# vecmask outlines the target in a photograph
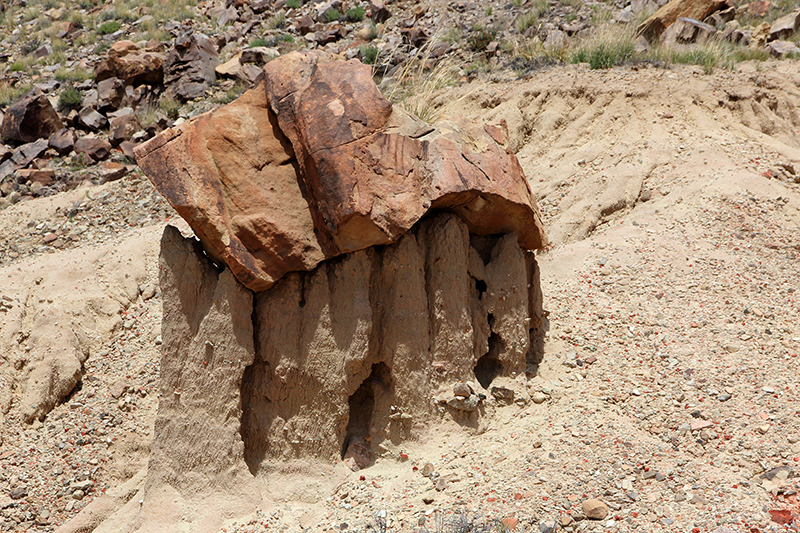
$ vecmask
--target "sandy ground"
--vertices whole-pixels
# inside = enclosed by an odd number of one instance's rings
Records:
[[[481,435],[444,420],[420,441],[392,447],[369,468],[353,474],[340,464],[286,464],[267,484],[272,498],[256,516],[232,517],[225,531],[347,531],[380,530],[478,531],[481,523],[518,531],[710,531],[718,533],[797,530],[800,447],[797,359],[800,348],[800,171],[800,63],[772,62],[704,75],[692,66],[663,70],[645,66],[598,72],[579,65],[542,70],[525,80],[457,87],[440,100],[474,119],[508,124],[510,146],[518,155],[542,209],[553,245],[539,255],[549,328],[545,360],[528,384],[541,403],[501,407]],[[98,496],[133,478],[145,464],[156,400],[152,393],[158,370],[160,303],[155,285],[158,238],[170,212],[143,179],[132,176],[120,182],[21,204],[0,212],[0,233],[4,238],[0,267],[1,397],[4,415],[0,453],[0,522],[6,531],[55,530]],[[25,425],[18,416],[30,327],[51,306],[69,316],[88,352],[80,387],[41,422]],[[587,519],[583,503],[590,498],[602,500],[603,519]],[[62,238],[61,249],[43,241],[49,231]],[[26,496],[11,498],[13,489],[22,489]]]

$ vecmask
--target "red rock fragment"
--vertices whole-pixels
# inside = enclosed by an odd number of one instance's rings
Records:
[[[781,525],[790,525],[794,521],[794,517],[791,510],[783,509],[781,510],[769,510],[771,521]]]

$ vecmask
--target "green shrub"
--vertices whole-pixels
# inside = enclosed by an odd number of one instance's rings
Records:
[[[338,21],[342,16],[341,12],[334,8],[330,8],[324,12],[324,17],[327,22],[331,22]]]
[[[520,15],[517,20],[517,29],[519,33],[523,33],[529,28],[535,25],[539,17],[535,12],[529,12]]]
[[[103,23],[97,30],[99,34],[103,35],[107,34],[111,34],[119,30],[122,24],[118,21],[114,20],[112,21],[108,21]]]
[[[293,36],[289,34],[279,34],[279,35],[267,38],[268,37],[263,37],[254,39],[250,42],[248,46],[249,48],[262,47],[266,47],[273,48],[277,46],[283,42],[289,43],[293,43],[295,40]]]
[[[285,4],[286,8],[296,9],[300,8],[302,6],[302,2],[299,0],[287,0]]]
[[[132,11],[118,6],[115,9],[113,13],[115,19],[120,20],[127,23],[132,23],[138,20],[138,16]]]
[[[9,71],[12,72],[20,72],[25,71],[28,67],[29,65],[30,64],[24,61],[14,61],[9,67]]]
[[[497,33],[495,29],[489,29],[478,26],[473,28],[472,34],[468,37],[467,41],[470,48],[474,51],[481,51],[485,49],[489,43],[493,41]]]
[[[350,21],[356,22],[360,21],[364,19],[366,13],[365,9],[361,6],[357,6],[357,7],[349,9],[345,14],[346,18]]]
[[[59,96],[59,107],[63,110],[79,109],[82,101],[82,95],[80,91],[72,87],[69,87],[62,91]]]
[[[176,120],[180,115],[180,111],[181,105],[178,100],[168,96],[162,96],[159,101],[159,108],[166,114],[169,119]]]
[[[93,50],[93,53],[97,55],[105,55],[111,47],[110,43],[102,42],[97,44]]]
[[[613,9],[603,4],[597,5],[592,5],[592,14],[590,19],[592,26],[598,26],[609,23],[613,18]]]
[[[458,28],[451,28],[446,31],[443,35],[441,40],[449,44],[453,45],[457,43],[461,40],[462,36],[461,30]]]
[[[70,69],[66,68],[59,68],[53,73],[56,80],[64,82],[82,82],[92,78],[93,74],[91,72],[79,67]]]
[[[371,22],[369,28],[368,40],[371,41],[377,38],[378,36],[378,32],[377,25],[373,22]]]
[[[606,69],[623,63],[631,58],[634,54],[635,48],[633,42],[624,40],[625,41],[618,41],[600,42],[593,45],[585,46],[580,48],[573,53],[571,59],[573,63],[579,63],[588,62],[591,69]]]
[[[41,40],[37,37],[33,37],[35,38],[29,40],[22,45],[20,50],[22,54],[27,55],[31,54],[41,46]]]
[[[66,52],[70,48],[70,44],[62,39],[56,37],[51,40],[51,44],[54,52]]]
[[[58,65],[65,62],[67,59],[66,54],[62,51],[58,51],[51,54],[44,58],[44,62],[48,65]]]
[[[718,66],[723,59],[722,55],[716,49],[705,47],[697,47],[690,50],[677,52],[673,54],[671,58],[673,62],[681,64],[688,64],[701,66],[705,74],[709,74],[713,73],[715,67]]]
[[[84,17],[82,13],[78,11],[73,11],[69,13],[67,20],[74,23],[80,25],[78,26],[83,27]]]
[[[26,23],[38,18],[41,10],[37,7],[29,7],[22,12],[21,18],[21,22]]]
[[[547,0],[534,0],[528,10],[524,13],[520,14],[517,20],[517,29],[521,34],[529,28],[533,26],[544,14],[546,14],[549,8],[549,4]]]
[[[233,87],[221,95],[215,97],[213,101],[216,103],[224,105],[229,103],[237,99],[247,88],[244,84],[237,82]]]
[[[378,55],[378,51],[377,47],[373,46],[361,45],[360,50],[361,54],[363,63],[371,65],[375,63],[377,59]]]
[[[265,47],[269,47],[274,46],[274,41],[264,38],[257,38],[252,40],[249,44],[248,48]]]
[[[771,58],[771,55],[763,48],[753,48],[737,46],[733,48],[731,55],[733,62],[739,62],[751,60],[760,61],[765,61]],[[788,54],[786,58],[791,58]]]
[[[549,66],[555,65],[569,60],[570,56],[570,52],[566,47],[554,46],[545,47],[538,39],[526,39],[521,41],[512,42],[506,45],[508,49],[507,52],[511,54],[511,67],[520,77],[525,76],[536,70]]]
[[[0,106],[5,106],[14,102],[19,98],[31,90],[31,84],[8,85],[6,82],[0,82]]]

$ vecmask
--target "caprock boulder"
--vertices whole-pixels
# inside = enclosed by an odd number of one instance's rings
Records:
[[[466,123],[429,125],[395,107],[381,95],[370,76],[370,68],[356,61],[331,61],[321,54],[293,53],[267,64],[264,81],[232,103],[179,127],[169,129],[136,149],[137,161],[148,176],[193,229],[212,258],[226,264],[242,284],[255,291],[266,290],[287,272],[313,269],[320,261],[373,246],[393,243],[431,210],[447,210],[457,213],[475,234],[517,233],[521,247],[532,251],[547,244],[538,212],[518,161],[505,146],[503,128]]]

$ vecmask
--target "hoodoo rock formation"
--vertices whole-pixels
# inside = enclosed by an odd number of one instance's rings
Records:
[[[332,61],[313,53],[293,53],[268,63],[262,81],[235,102],[159,135],[137,150],[137,160],[153,182],[192,227],[200,243],[168,227],[163,237],[160,265],[164,314],[160,404],[142,510],[132,528],[152,529],[157,513],[147,513],[148,506],[168,499],[178,507],[192,499],[192,519],[199,529],[217,528],[211,494],[226,492],[228,505],[253,506],[259,499],[256,489],[286,459],[341,461],[354,470],[369,466],[374,459],[444,415],[478,430],[497,405],[528,401],[524,374],[541,360],[544,325],[538,269],[533,251],[547,244],[537,208],[516,157],[506,148],[503,127],[450,123],[427,124],[392,105],[376,90],[368,68],[357,62]]]

